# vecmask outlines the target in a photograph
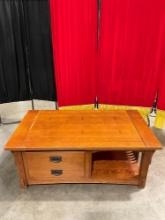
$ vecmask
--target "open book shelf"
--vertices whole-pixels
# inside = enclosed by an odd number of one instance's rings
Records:
[[[91,177],[93,181],[105,183],[109,183],[128,184],[137,185],[138,180],[139,176],[139,166],[138,157],[136,153],[132,152],[133,153],[136,160],[137,161],[130,161],[127,157],[127,153],[125,152],[112,152],[108,151],[110,152],[99,152],[92,154],[92,158],[91,163],[92,161],[91,173]]]

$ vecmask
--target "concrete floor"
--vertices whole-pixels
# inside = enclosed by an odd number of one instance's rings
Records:
[[[15,125],[10,126],[0,126],[0,220],[93,220],[91,219],[100,220],[129,220],[127,219],[136,220],[165,220],[165,149],[156,153],[153,158],[152,164],[150,168],[146,188],[141,190],[133,186],[122,186],[94,184],[91,185],[87,184],[67,184],[43,186],[32,186],[25,190],[21,190],[19,187],[18,178],[13,158],[10,152],[5,152],[2,147],[15,127]],[[165,135],[162,131],[154,129],[156,133],[165,146]]]

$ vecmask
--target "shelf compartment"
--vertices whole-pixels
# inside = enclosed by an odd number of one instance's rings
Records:
[[[138,183],[138,175],[134,175],[130,166],[129,161],[125,160],[94,160],[93,163],[92,175],[91,177],[94,181],[98,182],[107,183],[124,184],[128,184],[137,185]]]

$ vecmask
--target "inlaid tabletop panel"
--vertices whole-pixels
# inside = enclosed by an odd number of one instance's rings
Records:
[[[150,129],[147,126],[143,119],[137,111],[111,110],[80,110],[82,111],[64,110],[55,111],[29,111],[24,118],[6,145],[6,149],[15,151],[40,150],[126,150],[130,149],[139,150],[160,149],[161,145]]]

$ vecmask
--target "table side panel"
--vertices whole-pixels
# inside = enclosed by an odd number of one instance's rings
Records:
[[[11,136],[7,143],[6,142],[5,149],[8,150],[15,151],[17,149],[19,151],[20,151],[19,147],[22,146],[23,146],[24,139],[25,139],[31,127],[35,120],[37,120],[37,116],[39,112],[40,111],[32,110],[30,111],[28,111],[28,112],[22,120],[20,124],[18,126],[14,132]]]
[[[149,149],[157,150],[162,148],[162,146],[161,144],[154,134],[150,128],[148,128],[148,127],[144,120],[141,116],[137,111],[133,111],[129,110],[127,112],[131,119],[138,132],[146,147],[146,150]]]

